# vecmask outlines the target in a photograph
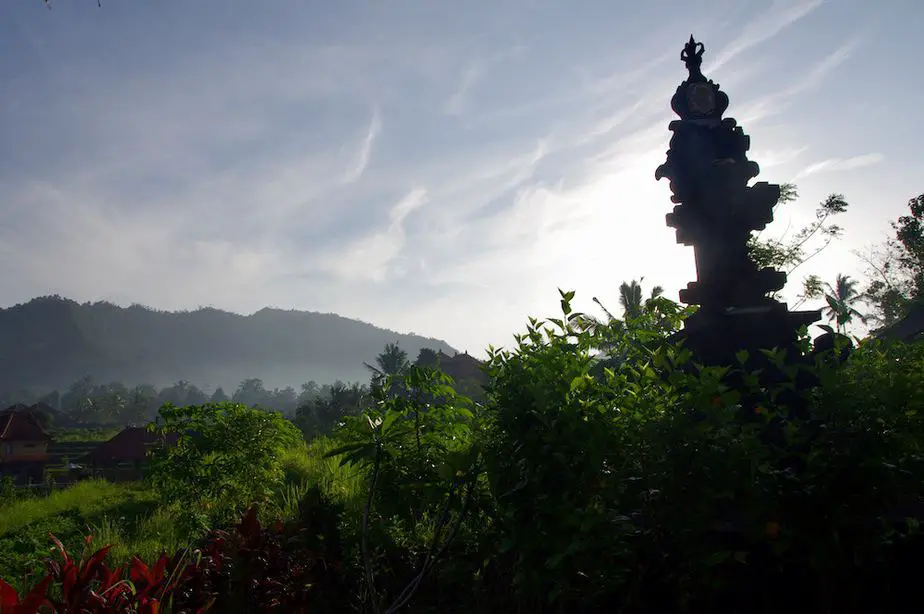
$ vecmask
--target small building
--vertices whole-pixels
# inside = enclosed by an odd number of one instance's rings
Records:
[[[892,339],[908,343],[924,340],[924,304],[919,304],[911,309],[906,316],[897,322],[876,332],[875,337],[882,338]]]
[[[12,477],[16,484],[40,483],[44,481],[45,470],[49,459],[48,448],[51,438],[34,415],[29,411],[15,406],[0,413],[0,477]]]
[[[124,429],[83,457],[80,462],[88,467],[93,475],[117,482],[138,480],[143,478],[151,450],[159,441],[158,436],[143,427],[129,426]],[[167,436],[168,445],[176,444],[177,436]]]

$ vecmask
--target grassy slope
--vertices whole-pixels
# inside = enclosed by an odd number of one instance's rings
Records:
[[[84,535],[93,534],[92,548],[114,543],[112,556],[116,560],[124,560],[136,553],[148,560],[162,550],[172,551],[185,544],[186,540],[175,532],[168,509],[159,507],[154,493],[140,484],[114,484],[98,480],[88,480],[47,496],[24,499],[0,505],[0,576],[15,585],[21,585],[26,578],[33,577],[44,569],[43,560],[51,551],[50,533],[59,538],[70,552],[78,554],[85,550]]]
[[[321,437],[308,444],[301,445],[288,451],[282,460],[287,485],[299,485],[310,484],[319,486],[332,502],[348,506],[356,504],[365,489],[364,479],[360,471],[352,467],[340,467],[339,458],[324,458],[324,455],[336,446],[331,440]]]

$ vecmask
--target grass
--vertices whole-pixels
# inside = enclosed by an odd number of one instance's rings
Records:
[[[66,489],[55,491],[47,497],[22,499],[0,506],[0,537],[34,523],[66,513],[72,513],[85,518],[91,518],[112,509],[124,506],[142,508],[152,506],[155,500],[151,491],[137,484],[116,484],[100,480],[86,480]]]
[[[287,485],[317,485],[333,503],[341,504],[348,508],[362,504],[362,496],[366,489],[365,477],[362,471],[353,466],[340,466],[340,458],[324,458],[325,454],[336,447],[334,442],[322,436],[308,444],[301,445],[288,451],[282,460]]]
[[[166,507],[156,508],[150,515],[139,517],[134,523],[128,523],[122,518],[104,516],[98,524],[91,525],[92,543],[95,549],[112,543],[111,557],[114,562],[119,563],[129,560],[134,555],[147,562],[151,562],[163,552],[171,554],[188,545],[192,541],[191,536],[185,535],[179,530],[172,510]]]
[[[52,546],[49,534],[55,534],[70,552],[79,555],[88,547],[95,549],[107,544],[114,546],[110,556],[113,562],[123,562],[136,553],[148,561],[165,550],[171,553],[189,542],[189,538],[176,530],[170,509],[159,505],[155,493],[139,483],[116,484],[100,480],[87,480],[44,497],[27,498],[0,505],[0,576],[18,588],[31,585],[44,569],[43,560],[50,555]],[[93,535],[89,546],[83,541],[86,535]]]
[[[88,429],[80,428],[58,429],[52,428],[52,437],[56,443],[87,442],[103,442],[109,440],[121,431],[121,427]]]

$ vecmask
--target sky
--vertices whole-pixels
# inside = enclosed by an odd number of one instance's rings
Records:
[[[791,276],[786,295],[795,297],[805,274],[862,276],[864,264],[852,253],[887,238],[890,221],[907,212],[907,200],[924,191],[924,113],[918,49],[924,18],[921,0],[725,0],[628,2],[617,0],[392,1],[166,0],[55,0],[7,0],[0,6],[0,306],[50,294],[175,310],[210,306],[246,314],[266,306],[337,313],[395,330],[433,336],[479,356],[489,344],[509,347],[530,316],[555,317],[560,289],[576,291],[575,308],[595,313],[592,296],[617,312],[619,283],[644,277],[643,286],[662,285],[671,299],[695,276],[692,248],[678,245],[663,216],[672,208],[667,182],[653,179],[670,143],[670,97],[687,74],[678,54],[691,33],[705,44],[703,71],[730,96],[729,112],[752,138],[749,157],[761,166],[760,181],[797,183],[800,198],[779,207],[767,237],[791,233],[812,219],[816,205],[832,192],[842,193],[851,206],[839,221],[845,236]]]

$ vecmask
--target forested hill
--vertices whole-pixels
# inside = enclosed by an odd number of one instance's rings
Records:
[[[88,374],[97,382],[115,381],[167,385],[181,379],[195,382],[204,388],[221,386],[233,390],[243,378],[260,377],[268,387],[297,386],[308,379],[321,382],[368,380],[363,361],[372,362],[388,342],[397,342],[413,359],[423,346],[451,354],[455,351],[443,341],[393,332],[336,315],[265,308],[249,317],[209,308],[186,312],[162,312],[139,306],[123,307],[103,302],[82,304],[56,296],[39,298],[0,311],[0,390],[65,388],[76,379]]]

